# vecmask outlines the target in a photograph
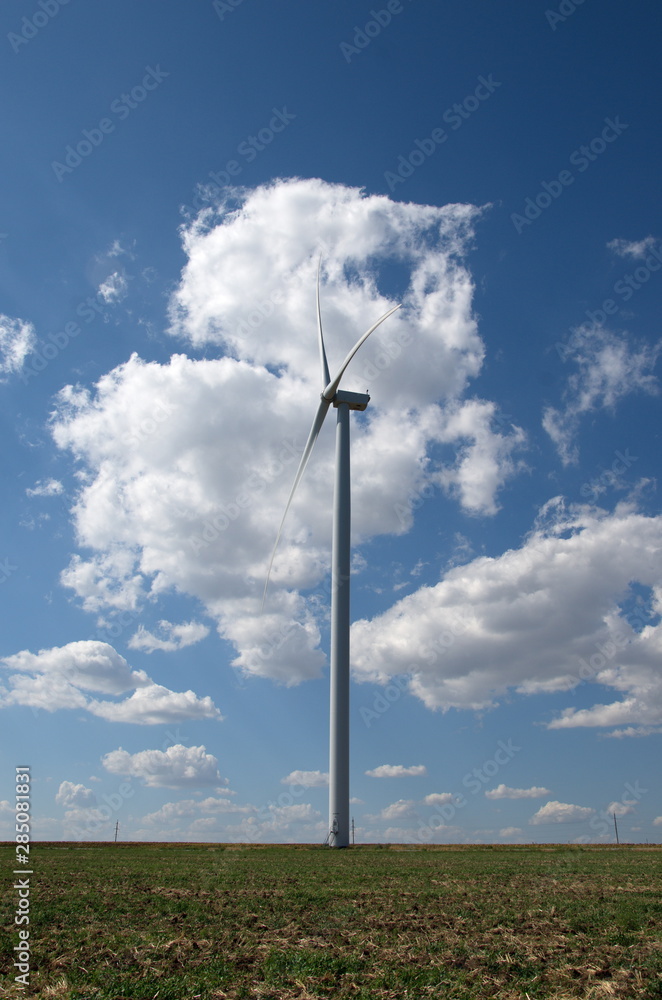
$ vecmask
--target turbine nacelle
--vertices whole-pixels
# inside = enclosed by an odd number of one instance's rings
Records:
[[[344,403],[348,404],[350,410],[365,411],[370,400],[369,394],[364,394],[341,390],[338,390],[333,398],[332,404],[336,409],[340,403]]]

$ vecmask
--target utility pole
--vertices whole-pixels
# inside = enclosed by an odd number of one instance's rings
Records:
[[[114,841],[116,844],[117,840],[118,834],[119,823],[117,820],[115,830]]]
[[[616,814],[614,811],[613,816],[615,830],[616,840],[617,845],[620,845],[618,830],[617,825]]]
[[[352,846],[354,846],[355,840],[355,830],[354,819],[352,816],[351,826],[352,842]]]

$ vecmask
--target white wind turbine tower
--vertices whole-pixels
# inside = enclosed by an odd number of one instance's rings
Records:
[[[263,607],[272,566],[286,516],[331,403],[337,410],[332,549],[330,682],[329,818],[328,846],[339,848],[350,846],[349,774],[349,750],[350,628],[350,551],[351,517],[349,410],[366,410],[370,395],[343,391],[338,388],[343,374],[357,351],[375,329],[401,306],[394,306],[363,334],[346,357],[334,378],[330,378],[323,337],[320,303],[320,268],[318,264],[317,281],[317,310],[319,347],[323,389],[320,401],[283,515],[269,565],[263,598]]]

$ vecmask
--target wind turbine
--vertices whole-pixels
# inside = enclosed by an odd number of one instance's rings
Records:
[[[323,336],[320,301],[320,261],[318,265],[316,302],[318,326],[318,339],[323,389],[318,407],[287,502],[269,564],[262,602],[263,607],[274,559],[286,517],[296,490],[300,482],[329,408],[332,404],[337,410],[332,547],[330,678],[329,818],[328,845],[337,848],[348,847],[350,840],[349,777],[349,746],[350,632],[350,552],[351,516],[349,415],[351,410],[365,411],[370,399],[369,395],[340,390],[339,386],[344,372],[357,351],[378,326],[401,306],[393,307],[362,335],[346,357],[332,380],[330,376]]]

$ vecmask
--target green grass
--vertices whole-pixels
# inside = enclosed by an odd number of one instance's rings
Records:
[[[525,1000],[636,998],[662,1000],[660,848],[541,847],[399,848],[360,847],[338,852],[317,847],[155,844],[88,845],[36,844],[32,853],[31,940],[33,947],[31,988],[25,993],[13,985],[12,949],[17,940],[12,923],[16,900],[12,888],[13,848],[0,846],[6,877],[3,884],[0,996],[36,996],[58,1000],[219,1000],[223,998],[370,1000],[421,998]]]

